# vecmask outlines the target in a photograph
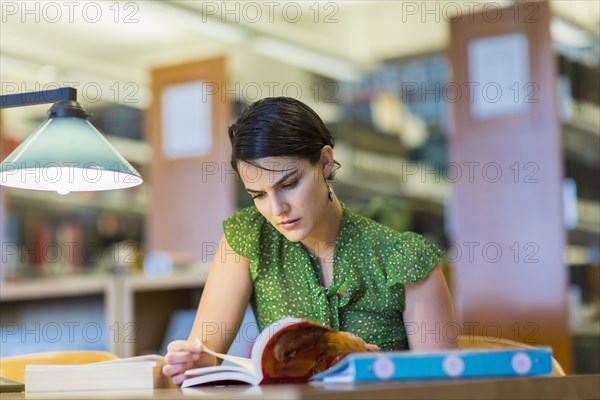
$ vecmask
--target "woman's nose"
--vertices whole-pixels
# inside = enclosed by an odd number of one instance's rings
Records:
[[[284,200],[286,199],[281,196],[276,195],[272,197],[271,203],[271,207],[273,215],[279,216],[287,213],[289,208],[286,201]]]

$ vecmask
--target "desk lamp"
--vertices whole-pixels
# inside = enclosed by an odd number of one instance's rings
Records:
[[[80,105],[76,100],[77,95],[75,88],[66,87],[57,89],[0,96],[0,108],[17,107],[48,103],[54,103],[48,112],[48,119],[14,150],[0,165],[0,185],[23,189],[54,191],[63,195],[73,191],[97,191],[126,188],[136,186],[143,182],[141,175],[121,156],[107,140],[87,119],[90,115]]]

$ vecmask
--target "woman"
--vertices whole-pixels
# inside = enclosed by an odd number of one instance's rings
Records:
[[[356,336],[367,343],[370,350],[436,349],[456,347],[455,336],[443,335],[449,326],[456,327],[448,288],[438,264],[443,253],[426,239],[412,232],[400,233],[353,213],[335,195],[329,183],[338,165],[334,158],[334,137],[314,111],[296,99],[277,97],[254,102],[228,130],[233,152],[231,162],[255,205],[239,211],[224,221],[224,233],[212,265],[188,341],[181,340],[170,343],[163,372],[177,384],[181,384],[186,369],[217,364],[215,358],[203,352],[193,341],[200,337],[204,344],[218,352],[226,352],[234,338],[248,303],[252,305],[260,330],[286,315],[306,319]]]

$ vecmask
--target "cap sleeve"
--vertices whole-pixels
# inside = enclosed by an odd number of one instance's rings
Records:
[[[406,232],[401,234],[393,249],[387,264],[387,283],[389,287],[393,286],[399,283],[404,284],[417,282],[426,277],[442,258],[444,254],[437,246],[427,239],[420,235],[413,232]]]
[[[261,233],[262,228],[265,221],[264,218],[255,207],[249,207],[238,211],[223,221],[223,229],[225,237],[229,245],[236,254],[255,260],[258,256]]]

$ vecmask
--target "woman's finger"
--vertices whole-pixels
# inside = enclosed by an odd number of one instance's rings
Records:
[[[378,346],[374,344],[366,344],[368,352],[379,352],[380,350],[379,346]]]
[[[175,340],[177,341],[170,342],[167,348],[169,353],[174,352],[188,351],[191,352],[201,352],[202,348],[202,345],[196,342],[192,341],[180,340]]]
[[[182,340],[174,340],[176,341],[172,341],[168,344],[167,349],[168,352],[180,351],[183,347],[184,346],[186,341]]]
[[[169,376],[173,376],[177,374],[181,374],[185,372],[186,368],[185,364],[167,364],[165,365],[164,365],[162,370],[164,375]]]
[[[184,372],[188,369],[195,368],[195,364],[194,361],[187,361],[189,362],[173,363],[169,363],[164,365],[163,367],[163,371],[165,374],[172,375],[176,373],[183,372]]]
[[[187,377],[183,374],[180,374],[173,376],[171,379],[174,384],[180,386],[186,378]]]
[[[351,339],[357,342],[362,344],[367,345],[367,343],[361,338],[349,332],[345,332],[345,331],[341,333],[343,333],[346,335]]]
[[[187,362],[191,362],[199,360],[201,355],[199,353],[186,351],[181,351],[179,352],[170,352],[165,355],[165,359],[166,363],[171,364],[182,363]]]

